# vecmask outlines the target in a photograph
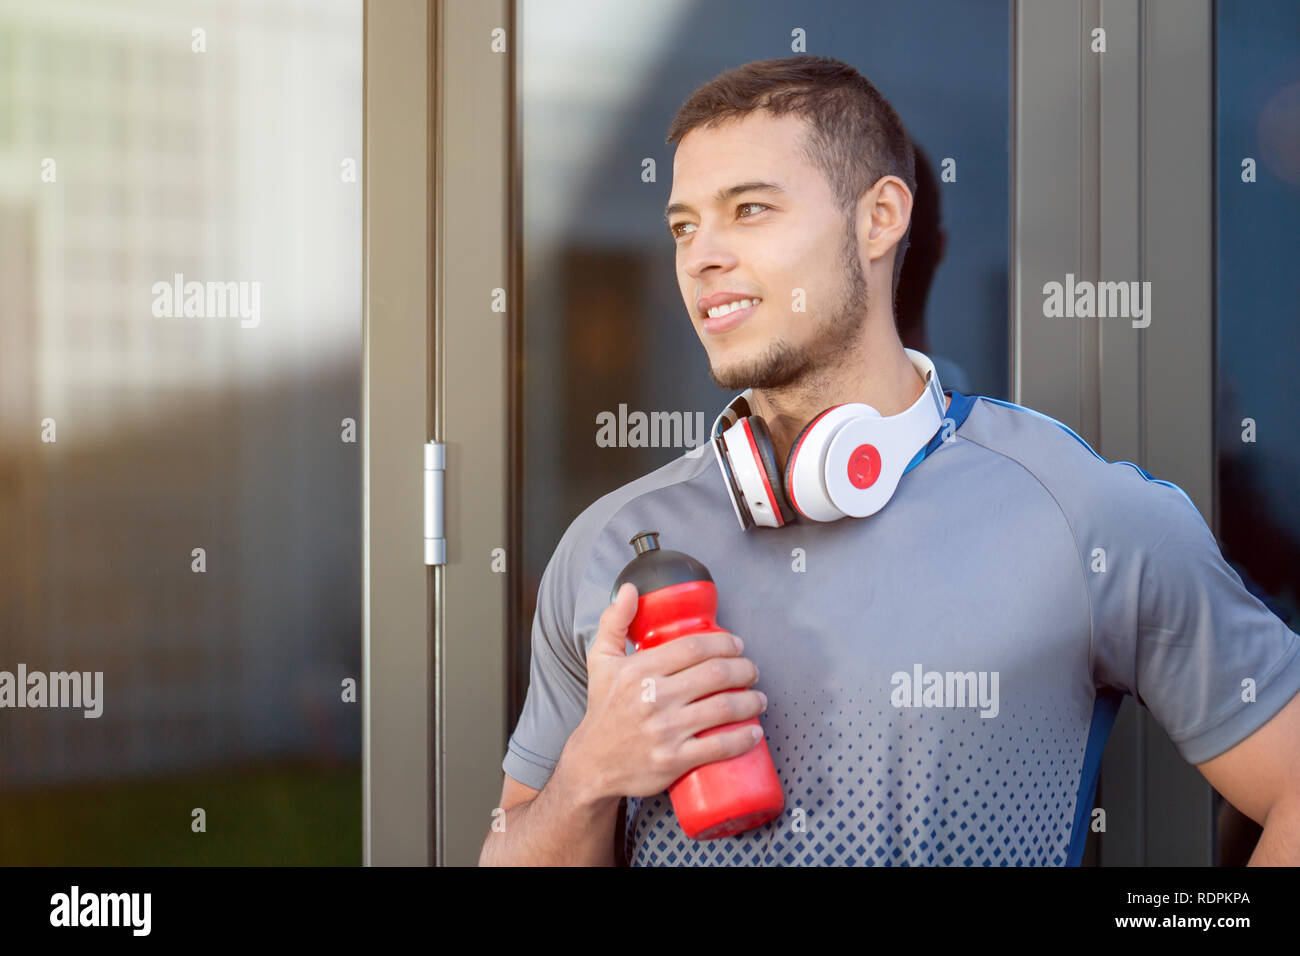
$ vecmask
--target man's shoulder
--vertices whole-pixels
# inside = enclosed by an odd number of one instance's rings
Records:
[[[1065,423],[1027,406],[979,395],[960,436],[1006,459],[1028,472],[1061,509],[1073,526],[1093,529],[1106,528],[1143,534],[1152,527],[1171,522],[1204,525],[1204,519],[1184,489],[1130,461],[1108,461]]]
[[[564,533],[556,549],[557,555],[563,553],[565,561],[585,564],[595,543],[614,517],[626,506],[649,495],[667,494],[697,480],[707,481],[709,474],[716,475],[716,463],[710,447],[706,444],[692,449],[663,465],[600,496],[574,518]]]
[[[1021,464],[1033,472],[1051,472],[1054,466],[1076,470],[1096,462],[1105,463],[1104,459],[1080,436],[1064,423],[1033,408],[989,396],[973,395],[973,405],[961,432],[961,436]]]

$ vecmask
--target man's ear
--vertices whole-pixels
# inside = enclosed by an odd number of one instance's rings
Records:
[[[883,229],[875,223],[876,208],[884,202],[898,211],[893,226],[899,229],[897,240],[901,239],[907,228],[913,206],[910,192],[902,181],[893,176],[884,176],[863,195],[859,201],[857,210],[859,227],[866,229],[865,237],[860,236],[860,242],[865,241],[868,245],[868,260],[877,258],[884,253],[879,250],[872,257],[869,245],[875,242]]]

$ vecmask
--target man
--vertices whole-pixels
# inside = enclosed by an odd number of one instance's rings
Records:
[[[720,388],[747,390],[748,412],[766,421],[778,467],[762,466],[774,485],[805,427],[832,405],[863,402],[889,418],[933,403],[933,425],[884,507],[866,517],[785,521],[782,527],[746,527],[723,457],[701,447],[597,500],[568,527],[543,576],[534,626],[530,688],[505,758],[501,809],[482,849],[484,864],[612,864],[623,853],[632,865],[1078,865],[1085,845],[1102,749],[1124,692],[1137,696],[1213,786],[1264,829],[1253,863],[1300,863],[1300,639],[1243,588],[1187,495],[1129,463],[1107,463],[1061,423],[1011,403],[939,389],[900,344],[891,309],[916,189],[912,145],[894,109],[851,67],[829,58],[799,57],[752,63],[720,75],[686,100],[668,135],[677,144],[668,216],[682,298]],[[686,771],[755,747],[747,727],[698,738],[702,730],[759,716],[786,796],[783,814],[739,835],[696,843],[682,833],[665,789]],[[628,541],[646,528],[708,567],[718,587],[720,633],[683,638],[627,656],[625,640],[639,597],[628,583],[610,604],[611,585],[634,553]],[[616,834],[620,799],[627,798],[627,826]]]

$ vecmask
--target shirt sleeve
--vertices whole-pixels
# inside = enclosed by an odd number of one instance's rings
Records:
[[[1096,682],[1134,695],[1153,715],[1188,763],[1199,764],[1223,753],[1261,727],[1300,690],[1300,638],[1248,590],[1221,553],[1212,532],[1190,499],[1176,486],[1144,477],[1134,466],[1110,462],[1111,476],[1109,501],[1097,505],[1109,515],[1083,548],[1093,607],[1093,665]]]
[[[587,692],[586,653],[574,627],[575,598],[582,568],[574,566],[574,526],[570,527],[554,552],[542,576],[531,634],[530,682],[522,712],[509,742],[502,766],[505,774],[539,791],[550,778],[564,745],[586,712]]]

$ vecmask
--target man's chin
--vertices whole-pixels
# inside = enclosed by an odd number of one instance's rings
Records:
[[[751,386],[753,367],[752,361],[738,360],[733,358],[724,362],[710,365],[710,376],[715,385],[721,389],[728,391],[742,391]]]
[[[784,387],[804,374],[809,364],[808,354],[779,338],[744,347],[737,346],[727,350],[723,355],[710,357],[710,377],[719,388],[733,392],[751,388],[763,389]]]
[[[758,368],[751,362],[733,362],[719,368],[711,369],[710,375],[715,385],[721,389],[733,392],[737,392],[754,387],[762,387],[760,383],[766,380],[770,376],[762,369]]]

